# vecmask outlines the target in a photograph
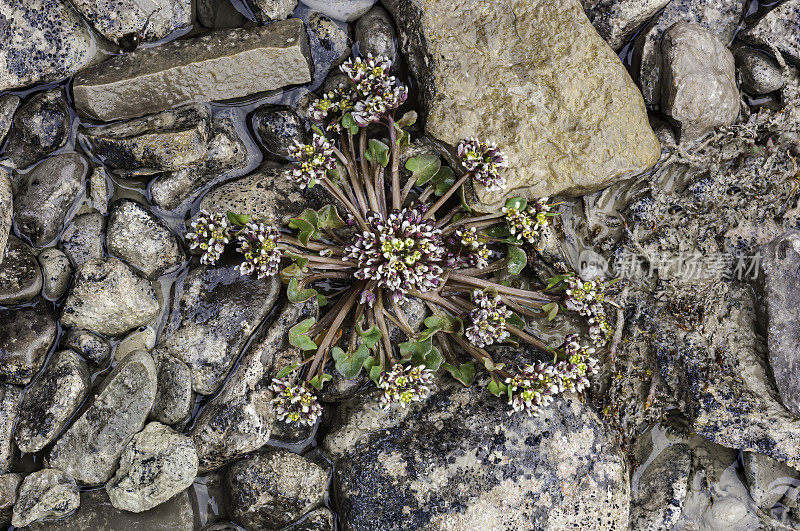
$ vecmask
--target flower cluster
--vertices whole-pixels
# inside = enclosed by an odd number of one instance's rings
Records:
[[[290,384],[286,379],[273,379],[270,389],[275,395],[272,401],[278,420],[288,423],[296,422],[313,426],[322,413],[322,408],[308,387],[308,383]]]
[[[244,260],[239,267],[241,274],[250,275],[256,272],[258,278],[275,275],[278,271],[282,254],[276,243],[280,233],[275,227],[259,223],[248,222],[236,236],[240,246],[236,249],[244,255]]]
[[[486,267],[491,253],[487,246],[486,240],[480,237],[475,226],[468,229],[457,229],[455,232],[455,239],[452,243],[460,245],[461,252],[459,258],[459,265],[463,265],[469,267],[477,267],[482,268]]]
[[[366,58],[349,59],[342,64],[340,68],[349,78],[359,96],[352,112],[353,119],[361,128],[377,121],[390,110],[398,108],[406,99],[408,95],[406,87],[397,83],[395,77],[387,74],[392,63],[385,57],[374,57],[369,53]]]
[[[308,115],[315,122],[321,123],[328,117],[338,113],[339,117],[343,114],[353,110],[357,99],[357,93],[347,84],[342,83],[331,91],[324,94],[322,98],[315,101],[309,106]],[[341,126],[340,119],[332,120],[328,128],[337,132],[341,131]]]
[[[547,198],[540,198],[532,205],[528,205],[523,208],[507,207],[503,208],[511,235],[518,235],[531,244],[536,244],[542,229],[547,226],[551,207],[547,203]]]
[[[568,282],[564,304],[568,309],[588,318],[590,338],[595,345],[601,347],[607,344],[613,335],[613,330],[607,319],[603,305],[605,298],[605,284],[601,281],[583,281],[577,277],[571,277]]]
[[[480,290],[474,290],[472,298],[477,307],[470,312],[469,316],[473,324],[465,330],[465,335],[470,342],[480,348],[502,341],[511,336],[506,329],[506,320],[512,316],[512,312],[505,305],[501,304],[501,297],[496,294],[492,295]]]
[[[447,253],[442,241],[441,230],[435,228],[434,220],[423,220],[423,214],[415,209],[409,208],[391,212],[386,220],[377,212],[370,212],[366,219],[370,229],[354,236],[352,243],[345,248],[345,260],[356,260],[358,268],[355,274],[356,278],[377,280],[379,286],[390,290],[396,298],[402,298],[410,289],[422,292],[436,289],[440,284]]]
[[[475,138],[471,138],[460,142],[457,152],[459,158],[467,171],[472,173],[475,180],[481,183],[491,191],[499,191],[505,189],[506,181],[499,171],[507,167],[507,158],[503,152],[498,149],[496,144],[488,142],[482,142]]]
[[[336,168],[335,161],[333,157],[333,146],[326,138],[315,133],[310,144],[303,144],[297,143],[289,149],[291,156],[297,161],[288,178],[299,183],[301,188],[312,187],[326,176],[327,172]]]
[[[186,233],[186,238],[190,245],[190,249],[200,249],[202,252],[200,260],[202,264],[212,265],[216,263],[223,252],[227,243],[229,243],[229,223],[225,215],[209,212],[202,210],[198,216],[190,223],[191,231]]]
[[[571,391],[580,392],[589,386],[588,376],[595,375],[599,370],[598,366],[599,362],[594,356],[595,348],[584,345],[581,345],[577,335],[571,334],[565,338],[564,354],[568,359],[559,361],[554,368],[557,376],[559,389],[562,391]]]
[[[381,374],[377,386],[384,391],[381,397],[381,403],[384,408],[388,408],[393,402],[399,402],[403,408],[412,401],[420,401],[426,398],[430,393],[430,387],[434,378],[434,372],[423,365],[413,366],[407,366],[397,363],[387,372]]]

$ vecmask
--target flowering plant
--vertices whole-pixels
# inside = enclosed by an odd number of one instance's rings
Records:
[[[289,342],[306,353],[302,361],[280,372],[273,383],[276,410],[285,421],[313,422],[321,413],[311,388],[320,389],[335,368],[346,379],[356,378],[364,370],[383,392],[382,403],[407,405],[428,395],[435,371],[445,370],[465,385],[472,385],[478,366],[487,369],[489,392],[505,397],[514,410],[536,415],[561,391],[582,391],[598,368],[594,350],[608,343],[610,327],[604,315],[603,282],[583,282],[571,275],[556,276],[541,290],[521,289],[493,276],[497,272],[518,275],[527,264],[526,244],[538,244],[555,214],[546,198],[530,203],[521,198],[510,198],[500,213],[477,215],[464,203],[462,186],[471,179],[493,189],[504,189],[507,158],[495,144],[471,138],[458,144],[456,170],[444,166],[439,156],[417,156],[404,163],[411,176],[401,183],[400,150],[410,139],[406,128],[416,120],[412,111],[395,120],[395,113],[407,97],[406,88],[388,75],[389,61],[369,56],[345,62],[341,68],[350,81],[325,95],[310,107],[309,116],[316,124],[309,143],[296,145],[291,152],[296,162],[287,176],[303,187],[322,186],[335,201],[316,211],[308,209],[288,224],[296,233],[252,221],[248,216],[229,212],[227,217],[202,212],[186,238],[203,253],[201,261],[213,264],[228,241],[237,241],[244,260],[240,268],[242,274],[282,275],[290,301],[303,302],[315,297],[326,308],[319,320],[307,319],[290,328]],[[525,319],[553,319],[561,309],[589,318],[593,347],[570,335],[559,345],[548,345],[528,332]],[[526,343],[540,350],[550,361],[513,368],[495,360],[487,348],[498,343]],[[422,330],[412,327],[399,304],[406,298],[420,299],[429,311]],[[329,305],[319,285],[335,281],[344,285]],[[408,340],[394,345],[389,336],[392,328],[400,330]],[[291,384],[285,376],[296,370],[306,375],[300,384]],[[384,138],[374,138],[374,130],[383,131]]]

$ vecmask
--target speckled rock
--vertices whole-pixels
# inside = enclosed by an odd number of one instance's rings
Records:
[[[571,395],[558,398],[538,417],[507,415],[509,407],[477,386],[466,389],[447,379],[428,400],[403,410],[398,407],[388,411],[381,409],[375,393],[358,396],[340,410],[322,446],[333,458],[341,524],[345,529],[500,529],[511,530],[584,528],[627,529],[629,514],[629,482],[625,459],[608,429],[590,408]]]
[[[278,530],[305,514],[316,505],[321,504],[327,492],[330,474],[330,465],[318,450],[306,456],[301,456],[280,448],[265,447],[261,452],[250,458],[241,460],[230,467],[226,476],[226,484],[231,497],[230,512],[233,520],[249,529]]]
[[[80,114],[105,121],[138,116],[144,111],[155,112],[190,102],[224,100],[309,82],[311,78],[307,35],[302,22],[296,18],[261,27],[214,32],[191,39],[175,40],[157,47],[137,50],[133,53],[115,57],[87,70],[76,76],[73,87],[76,109]]]
[[[150,417],[165,424],[172,425],[178,425],[188,420],[195,403],[195,394],[192,388],[192,372],[188,365],[161,350],[156,350],[154,355],[158,376],[157,394]]]
[[[38,295],[42,287],[42,272],[35,256],[27,245],[13,235],[9,235],[7,245],[4,249],[4,259],[0,266],[0,305],[11,306],[29,301]]]
[[[662,42],[662,57],[663,63],[661,95],[662,110],[678,125],[680,142],[697,140],[718,127],[732,124],[739,115],[739,93],[735,79],[735,65],[733,56],[723,43],[710,31],[697,24],[680,22],[665,31]]]
[[[8,173],[0,167],[0,249],[5,250],[8,238],[12,227],[13,205],[13,199],[12,182]],[[4,253],[0,252],[0,266],[4,258]]]
[[[341,63],[351,52],[351,44],[348,34],[346,25],[340,22],[337,23],[323,13],[301,9],[294,15],[305,22],[308,34],[310,51],[313,63],[313,74],[315,82],[324,79],[333,67]]]
[[[108,174],[104,167],[99,166],[94,169],[90,177],[89,184],[90,206],[99,212],[104,215],[108,214],[108,201],[110,196],[109,191],[108,179]]]
[[[643,172],[657,162],[661,150],[649,124],[639,92],[615,54],[593,28],[577,0],[539,0],[515,4],[513,11],[492,0],[460,0],[452,3],[433,0],[388,0],[383,3],[397,21],[402,47],[418,85],[426,119],[426,133],[453,146],[466,137],[490,138],[504,150],[509,160],[506,191],[492,193],[478,183],[467,196],[470,203],[480,211],[500,210],[506,196],[542,197],[560,193],[580,195]],[[493,50],[491,54],[475,53],[475,46]]]
[[[283,106],[266,105],[258,108],[254,113],[252,119],[253,128],[261,145],[267,152],[270,159],[280,162],[288,161],[289,155],[289,148],[297,142],[302,143],[305,129],[303,120],[291,107]]]
[[[241,275],[235,265],[220,267],[200,267],[190,270],[176,294],[175,311],[163,334],[162,339],[156,348],[186,363],[192,369],[193,390],[201,394],[211,394],[219,387],[251,334],[272,308],[280,292],[280,281],[276,276],[265,280]]]
[[[119,468],[116,474],[105,486],[113,506],[118,509],[139,513],[157,506],[192,485],[197,471],[197,454],[191,439],[158,422],[151,422],[128,443],[121,455]]]
[[[749,43],[766,48],[773,46],[789,61],[800,66],[800,0],[786,0],[767,13],[761,18],[739,33],[738,37]]]
[[[82,328],[105,335],[119,335],[153,320],[159,312],[159,305],[152,287],[147,280],[137,275],[121,261],[115,258],[109,258],[104,260],[90,260],[80,266],[75,274],[75,282],[69,293],[63,309],[62,324]]]
[[[399,56],[396,42],[397,36],[393,21],[386,10],[380,6],[375,6],[355,22],[355,39],[358,43],[360,55],[365,56],[370,53],[374,56],[381,56],[389,58],[392,63],[392,69],[396,69]]]
[[[38,260],[42,270],[43,282],[43,293],[44,297],[50,300],[55,300],[61,297],[67,290],[70,280],[72,272],[72,267],[68,257],[62,251],[54,247],[46,249],[39,254]]]
[[[95,366],[105,366],[108,362],[110,358],[110,346],[106,340],[87,330],[76,328],[71,328],[67,330],[62,339],[62,346],[73,350],[79,353],[87,360]]]
[[[23,388],[0,382],[0,473],[4,474],[9,471],[14,456],[13,435],[14,428],[21,404],[23,393]]]
[[[89,369],[84,360],[72,350],[64,350],[54,353],[41,375],[26,391],[22,404],[15,434],[15,440],[20,450],[27,453],[34,453],[41,450],[56,438],[88,394],[91,383]]]
[[[62,234],[59,247],[68,257],[73,265],[77,268],[89,260],[100,260],[103,256],[103,233],[105,225],[105,218],[98,212],[94,211],[76,217],[66,228]]]
[[[253,3],[257,9],[257,15],[262,24],[269,21],[282,20],[290,16],[298,4],[298,0],[253,0]]]
[[[334,531],[335,527],[335,517],[331,510],[326,507],[320,507],[310,512],[295,523],[286,527],[284,531]]]
[[[378,0],[302,0],[302,3],[311,8],[330,17],[335,20],[351,22],[354,21],[366,13]]]
[[[741,85],[744,90],[753,95],[761,95],[778,90],[784,86],[784,80],[779,65],[768,55],[758,50],[744,46],[740,46],[735,49],[734,56],[741,79]]]
[[[598,32],[614,50],[620,50],[642,25],[648,22],[657,12],[668,4],[671,0],[599,0],[588,6],[587,14]]]
[[[13,115],[19,105],[21,100],[20,97],[12,94],[7,94],[0,96],[0,143],[1,145],[11,127]]]
[[[800,481],[800,472],[780,462],[761,454],[750,452],[744,452],[742,457],[744,470],[747,481],[749,492],[758,507],[765,511],[769,511],[795,485]]]
[[[157,331],[152,325],[144,325],[132,331],[121,340],[114,348],[114,356],[117,361],[124,359],[127,355],[136,350],[145,350],[149,351],[154,348],[157,337]]]
[[[158,218],[138,202],[128,199],[121,199],[113,204],[109,218],[106,242],[109,253],[123,260],[147,277],[153,279],[179,266],[184,261],[184,255],[177,238]]]
[[[37,304],[32,307],[26,307],[15,310],[0,310],[0,380],[19,385],[26,385],[43,365],[46,355],[55,340],[57,331],[55,321],[53,317],[43,304]]]
[[[8,135],[8,141],[5,152],[11,164],[18,168],[25,168],[36,162],[48,154],[65,145],[71,126],[71,122],[67,104],[60,89],[37,93],[24,101],[14,115],[11,129]]]
[[[121,45],[127,44],[125,37],[131,34],[139,34],[141,42],[151,42],[165,38],[172,32],[190,25],[192,14],[191,0],[158,0],[145,2],[141,0],[77,0],[73,3],[77,9],[105,38]]]
[[[211,29],[228,29],[241,27],[247,23],[248,19],[234,7],[232,0],[197,0],[196,4],[197,18],[200,23],[205,27]]]
[[[232,174],[243,170],[248,164],[248,147],[237,130],[236,122],[240,120],[234,109],[228,109],[213,119],[207,150],[207,158],[199,164],[173,172],[163,173],[151,182],[150,191],[153,203],[164,209],[172,210],[190,199],[207,185],[226,179]]]
[[[37,165],[23,180],[14,198],[14,220],[21,233],[31,239],[35,247],[42,247],[52,242],[69,220],[73,207],[85,192],[85,183],[89,169],[89,161],[85,156],[75,153],[64,153],[49,158]]]
[[[118,364],[99,387],[90,406],[57,441],[50,452],[48,460],[50,466],[66,471],[81,483],[93,485],[107,482],[114,473],[120,456],[125,446],[144,424],[155,397],[157,376],[152,357],[145,351],[136,351]]]
[[[4,30],[0,35],[0,91],[59,79],[70,76],[91,62],[97,50],[94,38],[88,26],[67,0],[27,0],[23,3],[3,2],[0,6],[0,25]]]
[[[45,518],[59,518],[67,515],[79,507],[80,501],[78,488],[74,479],[67,474],[59,470],[48,468],[31,473],[25,477],[19,489],[18,500],[13,510],[12,523],[15,527],[24,527],[38,520]]]
[[[276,362],[288,364],[299,361],[299,350],[288,344],[287,335],[288,328],[308,317],[317,315],[318,311],[314,303],[299,304],[287,303],[270,327],[263,340],[249,348],[223,388],[206,406],[195,421],[191,433],[198,450],[201,470],[211,470],[224,466],[238,457],[261,447],[270,439],[275,419],[275,415],[270,402],[274,394],[268,389],[273,377],[283,366],[276,368]]]
[[[18,473],[8,473],[6,474],[0,474],[0,525],[5,525],[10,524],[12,515],[13,506],[16,502],[17,498],[17,490],[25,475]]]
[[[81,128],[79,136],[104,163],[124,174],[148,175],[164,171],[174,171],[202,161],[206,158],[211,116],[207,106],[196,104],[169,110],[124,122],[89,128]]]

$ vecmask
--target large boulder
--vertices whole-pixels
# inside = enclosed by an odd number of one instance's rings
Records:
[[[505,191],[492,192],[475,183],[471,201],[480,211],[498,210],[506,196],[542,197],[560,193],[580,195],[648,170],[660,157],[660,145],[649,125],[640,93],[616,55],[593,28],[577,0],[539,0],[517,3],[512,10],[494,0],[460,0],[448,3],[435,0],[389,0],[384,3],[397,22],[403,48],[417,82],[427,119],[426,130],[431,136],[452,145],[470,136],[497,142],[510,158]]]

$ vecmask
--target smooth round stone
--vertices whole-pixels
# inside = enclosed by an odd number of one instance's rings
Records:
[[[38,258],[42,271],[44,289],[43,293],[45,297],[50,300],[55,300],[62,296],[66,291],[71,277],[72,269],[69,259],[64,252],[56,248],[48,248],[41,252]]]
[[[79,353],[86,359],[96,366],[104,366],[108,363],[110,356],[111,348],[107,341],[99,336],[87,330],[79,328],[70,328],[64,335],[61,341],[62,347],[71,349]]]
[[[0,305],[9,306],[29,301],[38,295],[42,287],[42,273],[36,258],[29,247],[16,237],[10,235],[5,251],[4,259],[0,265]]]
[[[256,110],[252,118],[252,125],[260,143],[268,153],[268,157],[277,161],[286,161],[289,156],[289,148],[297,142],[302,142],[303,138],[304,126],[302,118],[290,107],[269,105],[260,107]]]
[[[17,385],[23,385],[28,384],[44,363],[46,354],[55,340],[57,331],[55,320],[42,303],[34,307],[27,307],[15,310],[6,310],[0,311],[0,380]]]
[[[379,6],[375,6],[355,23],[355,38],[358,43],[360,55],[365,56],[369,54],[386,57],[391,61],[394,69],[398,60],[398,52],[396,42],[397,35],[391,17],[385,9]]]
[[[739,47],[734,51],[734,56],[741,79],[742,88],[747,92],[753,95],[761,95],[781,89],[784,85],[784,80],[779,65],[765,53],[748,47]]]
[[[351,22],[364,15],[378,0],[301,0],[301,3],[336,20]]]

